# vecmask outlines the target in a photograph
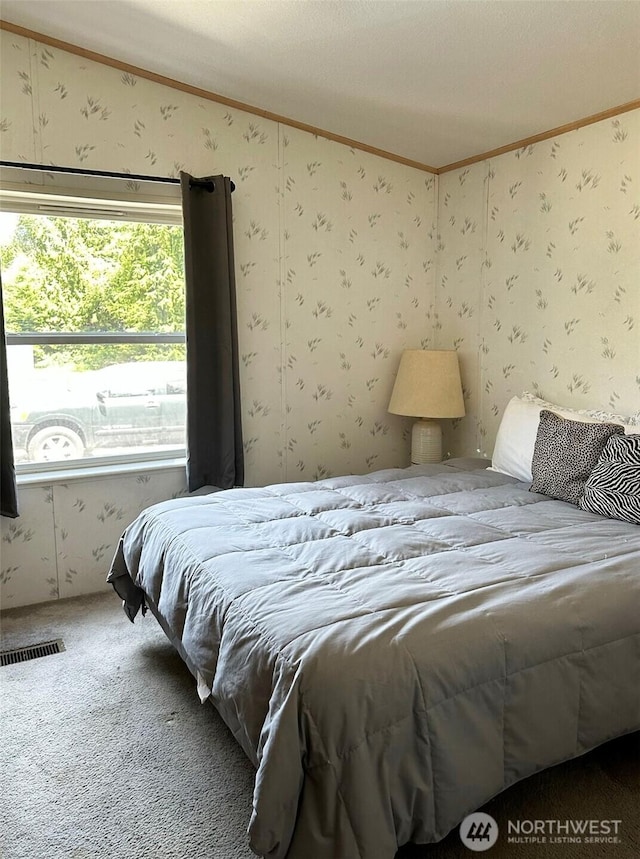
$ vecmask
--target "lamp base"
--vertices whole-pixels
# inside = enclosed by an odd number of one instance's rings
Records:
[[[418,420],[413,424],[412,431],[411,458],[411,463],[415,464],[438,463],[442,461],[442,433],[440,424],[436,421],[432,420]]]

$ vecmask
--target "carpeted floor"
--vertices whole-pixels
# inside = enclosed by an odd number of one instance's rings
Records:
[[[62,637],[66,652],[0,669],[0,856],[4,859],[251,859],[245,833],[251,810],[253,769],[212,706],[199,704],[193,680],[151,615],[131,626],[112,592],[10,611],[1,616],[3,650]],[[498,822],[502,836],[487,854],[493,858],[636,859],[640,854],[640,744],[638,734],[616,740],[577,760],[551,769],[513,787],[484,807]],[[619,844],[508,844],[506,838],[507,821],[538,819],[620,819]],[[396,859],[462,859],[471,855],[455,831],[437,845],[403,848]]]

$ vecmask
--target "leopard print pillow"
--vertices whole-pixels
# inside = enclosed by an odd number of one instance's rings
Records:
[[[577,505],[584,492],[586,482],[598,461],[608,439],[614,435],[625,433],[621,425],[606,423],[584,423],[563,418],[548,410],[541,410],[532,463],[533,480],[530,490]]]

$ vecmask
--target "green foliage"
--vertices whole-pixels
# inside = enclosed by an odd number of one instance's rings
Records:
[[[21,215],[12,239],[0,247],[0,263],[3,269],[6,327],[8,332],[148,332],[163,333],[183,331],[185,310],[183,249],[182,231],[178,226],[59,217]],[[179,360],[184,359],[184,346],[114,345],[94,346],[39,346],[35,351],[38,366],[73,364],[77,370],[95,369],[108,364],[140,359]]]

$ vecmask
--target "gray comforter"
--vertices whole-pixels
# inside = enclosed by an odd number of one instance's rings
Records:
[[[440,840],[470,812],[511,784],[543,768],[581,754],[608,739],[640,728],[640,527],[607,519],[528,491],[528,486],[489,470],[461,471],[454,464],[382,471],[364,476],[228,491],[158,504],[145,511],[125,532],[109,575],[132,620],[144,597],[195,676],[202,699],[210,697],[257,769],[249,837],[254,852],[277,859],[392,859],[399,844]]]

